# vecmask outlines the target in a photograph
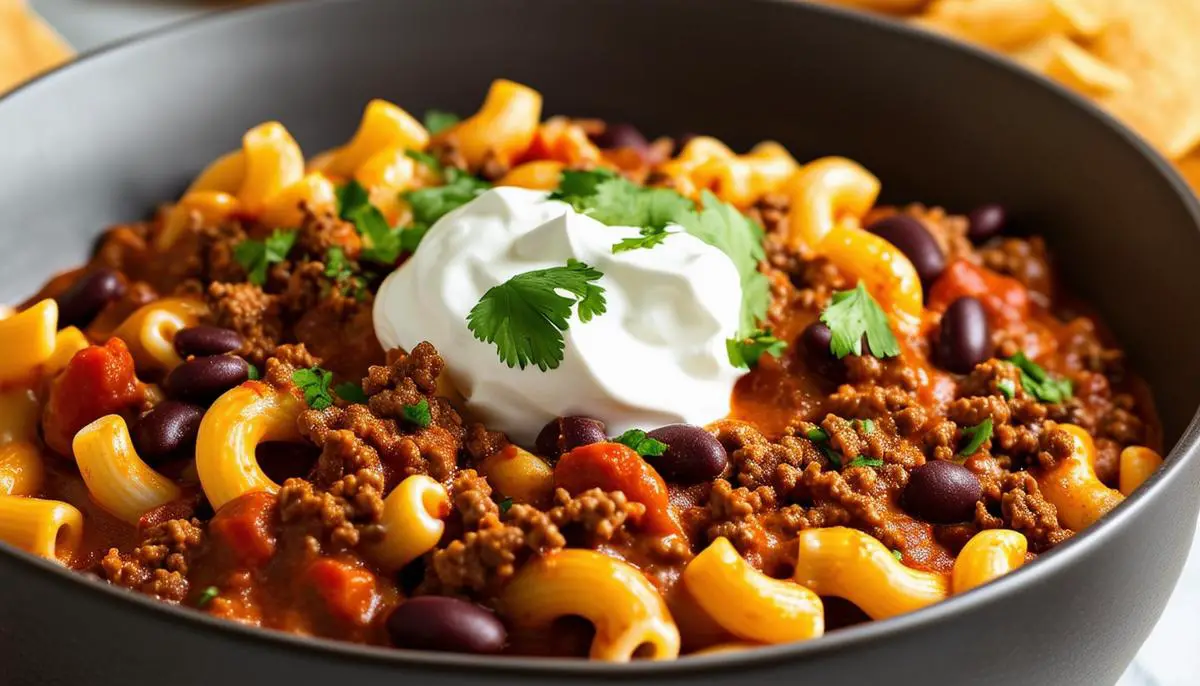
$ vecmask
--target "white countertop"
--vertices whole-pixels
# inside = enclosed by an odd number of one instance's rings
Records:
[[[1160,622],[1117,686],[1195,686],[1200,683],[1200,545],[1194,545],[1181,580]],[[113,40],[198,15],[227,3],[217,2],[175,2],[167,0],[31,0],[31,4],[78,50],[88,50]]]

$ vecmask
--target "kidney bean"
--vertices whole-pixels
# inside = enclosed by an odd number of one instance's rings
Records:
[[[923,284],[927,286],[939,276],[946,268],[946,257],[940,246],[921,221],[909,215],[895,214],[884,218],[871,224],[867,230],[883,238],[900,250],[911,262]]]
[[[964,296],[954,301],[943,314],[935,349],[935,358],[940,366],[950,371],[961,374],[969,373],[976,365],[990,358],[994,349],[986,310],[979,300],[970,296]]]
[[[160,403],[139,418],[133,428],[132,439],[140,457],[152,464],[174,456],[180,456],[184,450],[194,445],[204,411],[201,407],[189,403],[167,400]]]
[[[1002,205],[992,203],[983,205],[971,211],[968,216],[969,225],[967,235],[970,240],[976,243],[981,243],[1000,233],[1005,227],[1007,220],[1007,213]]]
[[[249,365],[244,359],[234,356],[223,355],[197,358],[179,365],[172,370],[165,379],[163,386],[166,393],[170,398],[204,404],[210,403],[226,391],[246,381],[249,373]]]
[[[606,149],[631,148],[643,152],[648,148],[648,141],[637,128],[627,123],[608,123],[602,133],[592,137],[593,142],[600,147]]]
[[[606,426],[602,421],[580,416],[567,416],[551,420],[541,431],[535,441],[535,448],[540,455],[553,459],[579,446],[602,442],[607,440]]]
[[[185,359],[190,356],[200,357],[218,355],[235,352],[243,346],[243,338],[235,331],[225,328],[210,326],[195,326],[182,329],[175,334],[174,347],[177,353]]]
[[[495,654],[502,650],[507,640],[507,632],[501,621],[491,612],[475,604],[455,598],[436,596],[423,596],[407,600],[397,607],[385,621],[393,645],[400,648],[482,654]]]
[[[662,427],[649,432],[648,436],[666,444],[667,448],[663,455],[643,458],[649,463],[667,480],[683,485],[687,485],[711,480],[723,472],[728,462],[728,457],[725,447],[707,431],[700,427],[686,424],[675,424]]]
[[[948,524],[966,521],[973,517],[976,503],[982,495],[981,484],[976,476],[964,466],[946,460],[932,460],[912,471],[903,498],[904,506],[908,512],[930,523]]]
[[[811,323],[804,329],[798,338],[795,348],[811,370],[820,375],[831,379],[838,378],[843,371],[840,361],[831,351],[832,333],[828,326],[818,320]],[[864,342],[863,348],[864,352],[868,351]]]
[[[62,293],[55,298],[59,311],[58,324],[60,328],[68,326],[86,327],[108,303],[123,296],[126,290],[125,282],[118,272],[107,268],[100,268],[84,274]]]

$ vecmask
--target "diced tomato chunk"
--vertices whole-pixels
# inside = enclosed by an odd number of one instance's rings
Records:
[[[275,496],[265,492],[252,492],[241,496],[229,502],[217,511],[209,525],[209,532],[218,542],[218,546],[227,548],[239,563],[254,568],[261,567],[274,556],[276,548],[276,538],[274,533],[275,515]]]
[[[621,491],[631,500],[645,505],[646,511],[640,522],[648,532],[665,535],[679,533],[681,530],[670,509],[666,484],[660,475],[632,449],[622,444],[603,442],[578,447],[563,455],[557,463],[554,474],[556,485],[575,495],[592,488],[599,488],[606,491]]]
[[[371,572],[346,562],[331,558],[320,558],[312,563],[307,570],[307,577],[316,591],[326,603],[331,614],[360,626],[365,626],[370,622],[376,599],[376,579]]]
[[[135,374],[133,358],[123,340],[112,338],[103,346],[90,346],[75,354],[61,373],[51,382],[48,401],[43,412],[43,425],[46,444],[61,455],[72,455],[71,447],[74,436],[82,428],[93,421],[109,414],[120,414],[143,401],[144,391]]]
[[[929,309],[943,311],[956,300],[964,296],[971,296],[980,300],[994,327],[1002,327],[1019,322],[1027,318],[1029,311],[1029,291],[1017,280],[974,265],[964,260],[957,260],[948,267],[932,286],[928,300]]]

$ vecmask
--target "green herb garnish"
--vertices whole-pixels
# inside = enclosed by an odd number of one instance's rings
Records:
[[[903,556],[900,550],[892,549],[891,552],[892,555],[897,561],[902,562],[903,560]]]
[[[829,434],[821,428],[814,428],[806,431],[806,437],[811,441],[820,443],[829,439]]]
[[[880,467],[884,464],[882,459],[876,458],[870,458],[863,456],[859,456],[847,464],[846,467]]]
[[[415,161],[440,174],[443,170],[443,166],[434,156],[424,152],[413,150],[406,150],[405,155]]]
[[[663,455],[667,449],[667,444],[648,436],[645,431],[638,429],[631,429],[612,439],[612,442],[624,444],[634,450],[642,457],[654,457]]]
[[[997,387],[1004,397],[1008,399],[1011,399],[1015,397],[1016,391],[1015,383],[1010,379],[1002,379],[997,383]]]
[[[991,438],[993,431],[993,419],[989,417],[979,424],[975,426],[962,428],[961,430],[963,435],[969,438],[967,442],[957,455],[960,457],[967,457],[974,454],[978,451],[985,441]]]
[[[832,332],[831,351],[839,360],[850,354],[862,355],[862,340],[865,333],[870,354],[880,358],[900,355],[899,345],[891,330],[885,313],[860,281],[855,289],[834,293],[831,304],[821,313],[820,320],[828,326]]]
[[[603,287],[593,283],[603,277],[602,273],[581,262],[569,258],[567,265],[521,273],[488,290],[470,312],[467,319],[469,329],[478,340],[495,345],[502,361],[510,367],[524,368],[531,363],[543,371],[557,368],[563,358],[564,342],[563,331],[568,329],[568,320],[575,305],[581,323],[588,323],[594,316],[605,313],[607,307]],[[567,291],[574,297],[562,295],[559,291]]]
[[[257,366],[253,364],[248,364],[248,380],[257,380],[261,379],[261,373]]]
[[[1006,359],[1018,368],[1021,374],[1021,384],[1026,392],[1043,402],[1054,404],[1063,402],[1072,396],[1073,386],[1069,379],[1057,378],[1053,376],[1042,367],[1028,358],[1022,350]]]
[[[425,127],[431,135],[435,135],[451,127],[461,121],[459,116],[451,112],[435,109],[430,109],[424,114],[423,122]]]
[[[748,337],[737,339],[733,338],[727,339],[726,344],[727,352],[730,363],[735,367],[748,369],[757,366],[762,354],[768,354],[778,359],[787,347],[787,343],[773,336],[769,329],[756,329]]]
[[[853,423],[855,427],[861,430],[864,434],[869,435],[873,433],[875,428],[873,420],[869,419],[855,419]]]
[[[448,167],[441,170],[445,181],[444,185],[405,192],[401,195],[411,206],[413,217],[413,225],[431,226],[440,218],[451,211],[469,202],[491,188],[491,184],[455,167]]]
[[[216,598],[220,595],[220,589],[215,586],[209,586],[201,591],[196,601],[196,608],[204,608]]]
[[[346,382],[339,384],[334,388],[334,392],[345,401],[356,404],[367,404],[368,398],[360,385],[352,382]]]
[[[498,504],[499,513],[502,515],[506,513],[510,510],[513,505],[513,497],[507,497],[502,500]]]
[[[429,427],[432,421],[430,407],[427,399],[423,397],[415,404],[406,405],[402,408],[403,418],[407,421],[423,428]]]
[[[612,253],[616,254],[627,251],[639,249],[649,249],[661,244],[671,234],[664,228],[650,228],[644,227],[640,229],[639,236],[635,237],[626,238],[617,243],[612,246]]]
[[[261,286],[266,282],[267,270],[270,265],[284,261],[295,243],[298,232],[275,229],[269,237],[262,241],[246,239],[233,247],[233,258],[246,270],[248,279],[251,283]]]
[[[333,398],[330,392],[330,384],[332,380],[332,373],[319,367],[315,366],[308,369],[298,369],[293,372],[292,381],[299,390],[303,391],[305,401],[312,409],[323,410],[333,405]]]

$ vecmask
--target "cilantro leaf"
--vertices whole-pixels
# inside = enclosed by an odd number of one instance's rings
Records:
[[[248,380],[257,380],[261,379],[261,374],[260,370],[256,366],[252,364],[248,364]]]
[[[810,441],[817,442],[827,441],[829,438],[829,434],[819,427],[807,430],[805,435]]]
[[[205,607],[220,595],[220,589],[215,586],[209,586],[204,588],[197,598],[196,603],[196,608],[203,608]]]
[[[429,427],[432,421],[430,407],[427,399],[423,397],[417,403],[413,404],[405,405],[402,409],[404,419],[411,423],[424,428]]]
[[[370,204],[369,199],[369,194],[366,188],[356,180],[352,179],[336,189],[336,194],[339,217],[344,220],[351,221],[353,213]]]
[[[469,202],[490,188],[491,184],[457,168],[450,167],[443,170],[446,185],[426,188],[406,192],[401,195],[409,204],[412,211],[414,224],[419,225],[431,226],[447,213]]]
[[[454,113],[442,110],[435,109],[431,109],[426,111],[423,119],[425,127],[431,135],[435,135],[451,127],[460,121],[460,117]]]
[[[993,420],[990,416],[975,426],[962,428],[962,434],[969,439],[958,453],[958,457],[967,457],[976,453],[985,442],[990,439],[993,433]]]
[[[325,256],[324,262],[325,264],[324,275],[338,281],[342,281],[352,276],[353,272],[345,256],[344,250],[340,247],[335,246],[328,249]]]
[[[612,253],[616,254],[627,251],[638,249],[649,249],[661,244],[669,234],[665,229],[656,229],[647,227],[643,227],[640,231],[638,237],[632,237],[623,239],[612,246]]]
[[[612,439],[612,442],[623,444],[636,451],[640,456],[645,457],[649,456],[654,457],[663,455],[667,449],[666,444],[649,436],[645,431],[638,429],[631,429]]]
[[[298,232],[275,229],[269,237],[262,241],[246,239],[234,246],[233,251],[234,259],[246,270],[248,281],[260,286],[266,283],[267,270],[270,265],[284,261],[295,243]]]
[[[884,312],[860,281],[855,289],[834,293],[831,304],[820,314],[820,320],[828,326],[833,334],[830,346],[832,352],[839,360],[850,354],[862,355],[862,339],[865,333],[870,354],[880,358],[900,355],[900,349]]]
[[[1003,379],[997,383],[997,388],[1007,399],[1011,399],[1015,397],[1016,389],[1015,383],[1010,379]]]
[[[903,556],[900,550],[892,549],[891,552],[892,556],[898,561],[903,562]]]
[[[845,465],[847,467],[880,467],[884,464],[882,459],[876,458],[869,458],[864,456],[860,456]]]
[[[511,508],[513,504],[513,497],[506,497],[498,503],[499,513],[502,515],[508,512]]]
[[[416,251],[420,243],[428,231],[430,227],[424,224],[414,224],[401,230],[399,237],[401,250],[408,253],[412,253]]]
[[[597,195],[599,185],[608,181],[619,179],[617,174],[610,170],[602,168],[588,171],[572,170],[564,170],[561,175],[559,187],[547,197],[551,200],[558,200],[566,202],[579,212],[587,212],[593,202],[592,198]]]
[[[299,390],[303,391],[305,401],[312,409],[323,410],[333,405],[333,398],[330,393],[330,384],[332,380],[332,373],[319,367],[315,366],[308,369],[298,369],[293,372],[292,381]]]
[[[333,391],[340,397],[348,402],[356,404],[367,404],[368,398],[360,385],[350,382],[346,382],[336,386]]]
[[[564,338],[562,334],[567,328],[572,309],[576,304],[580,323],[586,323],[596,316],[605,312],[607,307],[603,287],[595,284],[604,274],[571,258],[565,267],[555,267],[518,274],[503,283],[489,289],[468,314],[468,327],[476,339],[496,346],[501,360],[510,367],[524,368],[531,363],[543,371],[557,368],[563,358]],[[567,291],[575,297],[563,296],[558,291]]]
[[[362,259],[389,265],[394,264],[401,254],[401,243],[400,230],[391,228],[380,210],[369,203],[352,211],[348,218],[353,223],[365,242],[361,255]]]
[[[443,167],[436,157],[424,152],[413,150],[406,150],[405,155],[418,163],[423,165],[432,170],[439,173],[443,173]]]
[[[1061,403],[1070,398],[1073,392],[1073,385],[1069,379],[1057,378],[1048,373],[1045,369],[1028,358],[1023,351],[1019,351],[1014,355],[1006,359],[1020,370],[1022,386],[1026,392],[1043,402],[1054,404]]]
[[[875,427],[873,419],[855,419],[852,423],[865,434],[868,435],[873,434]]]
[[[787,343],[773,336],[769,329],[757,329],[748,336],[740,339],[733,338],[727,339],[726,344],[728,356],[731,364],[735,367],[748,369],[756,366],[763,354],[768,354],[774,357],[779,358],[787,347]]]

